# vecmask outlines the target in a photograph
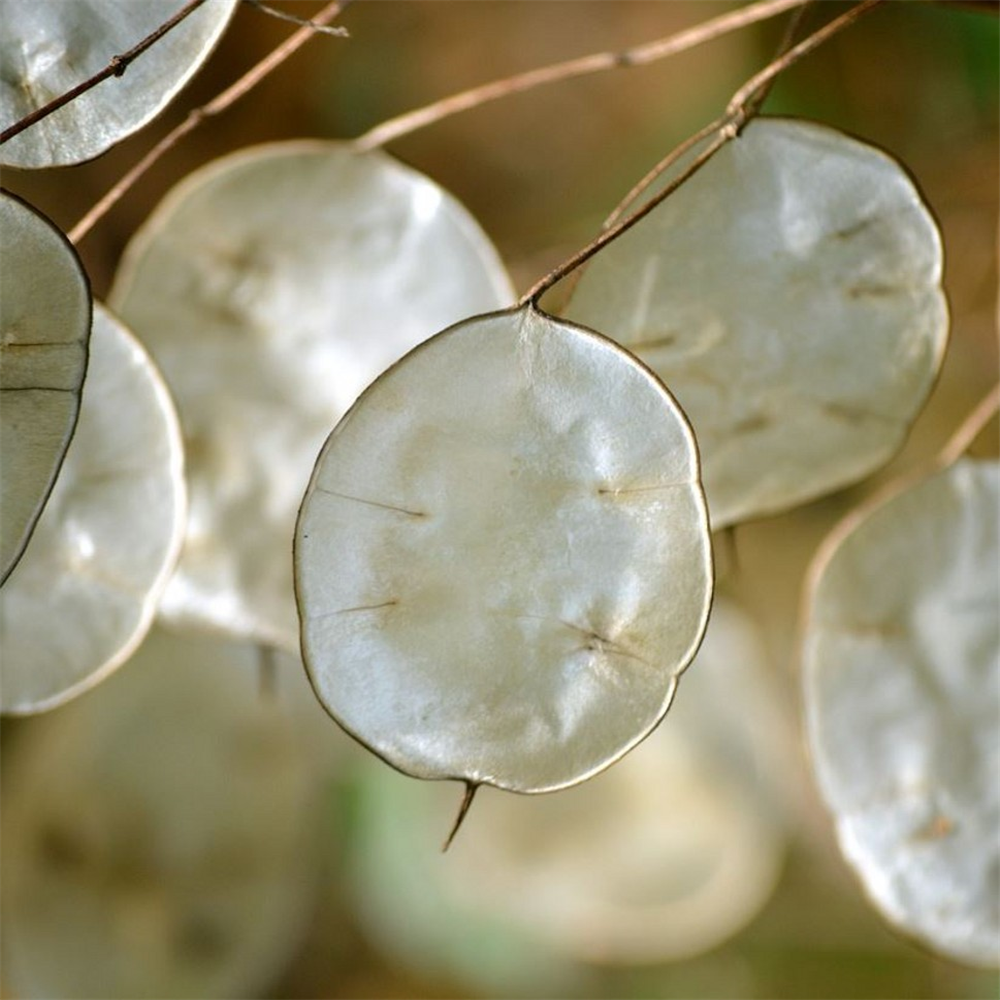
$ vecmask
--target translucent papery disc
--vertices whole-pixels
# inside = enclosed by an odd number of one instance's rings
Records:
[[[167,618],[202,624],[294,649],[298,641],[292,582],[291,547],[297,509],[322,442],[361,390],[386,367],[437,330],[468,315],[508,304],[514,296],[494,248],[466,211],[434,183],[379,152],[360,155],[341,144],[296,142],[257,148],[228,157],[189,177],[165,200],[129,246],[110,299],[139,334],[161,366],[177,400],[185,436],[191,504],[185,547],[178,572],[168,587],[161,610]]]
[[[91,358],[77,432],[28,549],[0,593],[0,708],[6,713],[28,713],[51,708],[88,688],[121,664],[140,642],[152,620],[157,602],[176,560],[183,535],[185,500],[180,430],[171,399],[152,361],[125,326],[100,306],[94,312]]]
[[[0,81],[0,126],[8,127],[104,69],[114,56],[126,53],[186,5],[184,0],[0,0],[0,60],[5,68]],[[237,0],[208,0],[128,65],[122,76],[107,79],[0,146],[0,163],[11,167],[40,168],[79,163],[99,155],[146,124],[166,106],[210,54],[236,8]]]
[[[154,629],[127,666],[96,691],[49,715],[26,721],[4,756],[2,920],[5,981],[18,997],[263,997],[300,942],[319,883],[317,784],[313,756],[299,738],[298,720],[282,703],[261,694],[254,650],[218,640],[177,636]]]
[[[687,412],[697,435],[713,529],[790,507],[867,476],[894,455],[925,399],[940,366],[947,337],[947,307],[941,286],[942,248],[938,230],[912,181],[898,163],[882,152],[831,129],[802,121],[756,119],[649,215],[599,253],[584,270],[564,315],[601,330],[645,360],[665,381]]]
[[[841,848],[876,906],[893,924],[949,956],[972,964],[1000,963],[1000,899],[996,890],[1000,863],[1000,736],[996,716],[1000,697],[1000,605],[998,523],[1000,516],[1000,466],[995,462],[963,460],[944,471],[847,520],[828,540],[813,571],[805,641],[805,690],[809,738],[817,780],[836,821]]]
[[[73,246],[49,220],[16,197],[0,191],[0,235],[5,249],[0,257],[0,531],[0,584],[4,581],[23,552],[55,480],[76,425],[91,326],[91,297],[88,279]]]
[[[357,861],[356,889],[367,924],[376,941],[397,960],[459,975],[479,992],[537,996],[538,981],[554,963],[644,963],[682,960],[716,947],[750,921],[773,892],[780,870],[787,829],[776,776],[785,775],[790,735],[752,625],[737,607],[717,600],[704,643],[682,685],[668,720],[619,764],[583,787],[538,800],[483,792],[443,863],[434,862],[434,848],[441,838],[441,818],[453,804],[454,792],[430,796],[388,773],[366,783],[361,812],[366,851]],[[593,991],[545,982],[552,995],[590,995]],[[487,950],[486,941],[493,943],[494,962],[471,963],[462,956]]]
[[[568,786],[603,769],[645,736],[666,712],[680,672],[692,658],[704,631],[712,588],[710,544],[693,438],[680,410],[655,377],[605,338],[526,308],[470,319],[427,342],[378,379],[342,420],[323,447],[302,506],[296,537],[296,583],[302,621],[302,650],[317,694],[341,725],[397,768],[423,778],[453,777],[530,793]]]

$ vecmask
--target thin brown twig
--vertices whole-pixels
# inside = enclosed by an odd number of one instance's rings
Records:
[[[719,129],[724,122],[724,117],[713,121],[686,139],[653,167],[629,191],[604,222],[603,228],[608,229],[613,226],[644,191],[662,174],[687,152]]]
[[[711,123],[685,140],[654,166],[636,183],[619,203],[605,221],[603,228],[610,228],[649,187],[654,181],[672,166],[683,155],[719,128],[719,120]],[[805,0],[804,4],[796,9],[786,28],[774,59],[779,58],[789,50],[806,8],[814,0]],[[773,77],[763,88],[756,93],[748,103],[744,124],[758,114],[774,81]]]
[[[277,19],[300,26],[311,26],[315,31],[339,37],[350,37],[347,29],[340,26],[334,27],[319,25],[312,21],[269,6],[261,0],[242,0],[256,9]]]
[[[547,290],[591,258],[604,247],[639,222],[710,159],[718,150],[737,134],[737,129],[733,121],[720,117],[708,131],[718,133],[712,141],[679,176],[628,217],[604,231],[589,244],[547,274],[528,290],[519,300],[518,305],[535,304]]]
[[[151,148],[80,220],[68,234],[70,241],[77,245],[110,209],[168,150],[205,120],[224,111],[254,87],[316,34],[316,28],[327,24],[339,15],[352,0],[332,0],[306,24],[291,35],[246,73],[206,104],[190,112],[187,117]]]
[[[206,2],[206,0],[191,0],[185,6],[137,44],[124,53],[112,56],[108,64],[100,71],[22,118],[7,128],[0,132],[0,146],[104,81],[111,77],[121,77],[134,60]]]
[[[717,135],[680,174],[632,214],[601,232],[593,241],[552,270],[532,286],[519,300],[519,305],[536,304],[544,293],[645,217],[705,164],[722,147],[737,136],[748,119],[747,104],[761,87],[841,30],[849,26],[884,0],[863,0],[858,4],[811,35],[760,71],[738,89],[728,103],[725,114],[682,144],[683,151],[713,132]],[[676,150],[667,157],[672,163],[679,154]],[[653,172],[661,173],[663,168],[659,163]]]
[[[994,275],[997,283],[996,298],[993,304],[993,315],[994,329],[993,331],[996,341],[997,350],[1000,351],[1000,212],[997,212],[997,221],[994,245],[994,250],[996,254],[994,262]]]
[[[735,114],[745,107],[746,103],[763,87],[767,86],[773,79],[834,35],[838,33],[883,1],[884,0],[862,0],[857,5],[815,32],[786,52],[748,80],[733,96],[727,106],[727,114]]]
[[[962,423],[946,444],[937,461],[944,466],[952,464],[966,451],[991,419],[995,417],[1000,407],[1000,383],[996,383],[985,395]]]
[[[684,31],[622,51],[595,53],[501,79],[452,95],[425,107],[419,108],[383,122],[354,140],[354,145],[361,151],[378,147],[448,117],[510,95],[526,91],[547,84],[609,70],[645,65],[689,49],[746,26],[767,19],[803,4],[808,0],[760,0],[755,4],[715,17]]]
[[[804,20],[807,9],[811,6],[814,0],[809,0],[804,4],[795,10],[786,25],[773,59],[779,59],[792,48],[797,33]],[[749,98],[746,106],[748,119],[756,116],[769,96],[776,78],[772,77]]]

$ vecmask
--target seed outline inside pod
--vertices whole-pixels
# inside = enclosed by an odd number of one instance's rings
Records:
[[[425,341],[372,383],[331,433],[320,453],[300,510],[295,537],[295,578],[304,662],[318,699],[345,730],[397,769],[414,777],[460,780],[523,792],[543,792],[573,785],[606,768],[649,734],[668,709],[679,675],[694,656],[707,623],[713,576],[708,521],[693,433],[678,405],[654,373],[600,333],[546,315],[530,305],[470,318]]]

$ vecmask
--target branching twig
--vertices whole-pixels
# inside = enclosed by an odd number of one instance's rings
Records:
[[[719,16],[673,35],[618,52],[595,53],[564,62],[532,70],[473,88],[383,122],[354,140],[357,149],[366,150],[380,146],[458,113],[516,93],[527,91],[546,84],[615,69],[645,65],[689,49],[743,27],[772,17],[803,4],[808,0],[761,0],[754,4]]]
[[[75,244],[79,243],[108,211],[161,156],[206,119],[224,111],[248,92],[315,35],[317,27],[327,24],[338,16],[352,0],[331,0],[311,21],[290,36],[240,78],[206,104],[190,112],[185,119],[165,136],[108,191],[84,216],[69,233],[69,239]]]
[[[107,66],[102,70],[19,120],[0,133],[0,146],[4,143],[53,113],[110,77],[121,77],[132,62],[188,16],[196,9],[204,4],[207,0],[191,0],[183,8],[127,52],[112,56]]]
[[[857,5],[815,32],[749,79],[732,97],[727,107],[727,114],[733,115],[739,113],[758,91],[800,59],[883,1],[881,0],[863,0]]]
[[[786,54],[792,47],[797,33],[803,21],[808,7],[815,0],[808,0],[804,5],[796,9],[789,20],[774,57],[777,60]],[[753,94],[746,104],[748,117],[751,118],[756,116],[767,99],[776,78],[772,77]]]
[[[653,167],[634,186],[626,195],[605,221],[603,228],[607,230],[613,227],[640,195],[662,174],[687,152],[718,130],[725,121],[725,118],[719,118],[710,123],[686,139]]]
[[[300,26],[308,26],[321,33],[339,37],[350,37],[347,29],[343,27],[333,27],[318,24],[314,21],[296,16],[269,6],[261,0],[244,0],[244,2],[266,14],[278,19]]]
[[[664,162],[674,162],[681,153],[713,133],[717,135],[680,174],[632,214],[604,231],[589,244],[544,276],[521,297],[519,305],[536,304],[545,292],[646,216],[699,169],[723,146],[737,136],[748,119],[748,103],[763,86],[832,36],[855,22],[860,17],[883,0],[862,0],[859,4],[818,30],[760,71],[738,89],[728,103],[725,114],[682,144],[679,149],[672,152]],[[651,173],[655,176],[665,168],[662,162]]]
[[[719,123],[713,122],[687,139],[647,172],[623,198],[605,221],[603,228],[610,228],[624,215],[627,210],[649,186],[681,157],[717,129]],[[791,47],[795,33],[802,20],[806,6],[814,0],[805,0],[804,4],[795,11],[787,27],[774,59],[781,58]],[[747,106],[745,121],[756,116],[765,100],[774,81],[772,80],[755,93]]]
[[[738,134],[738,124],[728,116],[716,120],[698,133],[699,138],[715,132],[716,136],[711,142],[680,175],[630,216],[604,231],[589,244],[547,274],[527,291],[519,301],[519,305],[537,302],[546,291],[592,257],[604,247],[637,223],[654,209],[670,194],[690,177],[724,145]],[[690,147],[690,139],[684,146]]]

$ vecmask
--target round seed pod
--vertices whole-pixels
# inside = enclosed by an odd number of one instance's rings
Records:
[[[937,226],[910,177],[890,155],[832,129],[804,121],[758,118],[637,224],[602,250],[585,268],[563,314],[606,333],[650,365],[678,397],[698,435],[713,529],[792,507],[868,476],[895,455],[941,368],[949,319],[942,286],[942,245]]]
[[[2,874],[4,977],[19,997],[248,997],[265,995],[302,940],[321,879],[319,852],[321,814],[316,755],[311,741],[301,739],[302,714],[260,690],[256,649],[214,637],[179,635],[155,628],[127,665],[101,687],[57,711],[21,722],[10,748],[5,745]]]
[[[476,992],[509,996],[577,996],[600,992],[587,977],[594,965],[623,966],[682,961],[713,949],[747,925],[770,898],[779,877],[789,822],[785,795],[791,791],[790,752],[794,753],[793,727],[760,651],[761,637],[751,620],[734,603],[717,597],[705,640],[682,683],[668,719],[620,763],[581,787],[530,799],[482,790],[464,829],[443,858],[434,850],[441,840],[443,819],[454,805],[454,789],[423,788],[373,764],[358,798],[361,842],[351,864],[357,909],[372,940],[393,962],[432,976],[449,975]]]
[[[978,965],[1000,965],[1000,915],[995,880],[1000,861],[1000,740],[995,711],[1000,697],[1000,663],[998,510],[1000,506],[1000,464],[965,459],[913,486],[857,510],[834,530],[818,555],[810,576],[804,646],[804,677],[807,729],[816,778],[836,823],[839,846],[876,907],[895,927],[954,959]]]
[[[177,414],[160,374],[138,341],[112,314],[99,306],[95,309],[90,364],[77,431],[30,545],[0,593],[0,711],[21,714],[54,708],[100,681],[128,659],[147,632],[184,538],[184,462]]]
[[[208,0],[136,58],[120,77],[113,77],[88,90],[0,146],[0,165],[28,168],[40,168],[75,164],[94,158],[145,125],[167,105],[209,56],[237,7],[237,0]],[[0,82],[0,118],[5,129],[106,68],[113,57],[128,52],[185,5],[180,1],[169,5],[161,0],[76,0],[52,3],[32,0],[3,0],[0,10],[5,30],[0,35],[0,58],[5,70]]]
[[[8,250],[0,262],[0,445],[4,455],[0,468],[0,506],[3,510],[0,537],[0,584],[6,579],[23,552],[55,480],[75,429],[86,366],[92,306],[89,282],[77,254],[62,232],[44,216],[15,196],[0,191],[0,233]]]
[[[394,766],[420,778],[454,778],[526,793],[571,786],[608,766],[647,735],[667,711],[681,672],[694,655],[706,625],[712,590],[710,541],[694,439],[681,411],[656,377],[606,338],[525,307],[470,319],[423,343],[369,387],[324,444],[302,505],[296,533],[296,586],[302,622],[302,655],[319,698],[341,725]]]
[[[141,345],[113,315],[99,306],[95,309],[89,372],[84,389],[79,426],[29,547],[0,592],[0,702],[2,712],[22,714],[47,710],[79,694],[108,675],[129,657],[150,627],[158,601],[176,561],[182,543],[185,511],[182,449],[176,411],[161,377]]]
[[[192,174],[171,192],[129,244],[109,299],[147,344],[176,397],[184,434],[191,501],[184,552],[160,607],[165,619],[294,649],[299,642],[290,557],[296,512],[323,439],[365,386],[405,352],[441,328],[472,313],[508,305],[514,294],[494,248],[464,208],[433,182],[378,151],[359,155],[344,143],[290,142],[253,148],[226,157]]]

